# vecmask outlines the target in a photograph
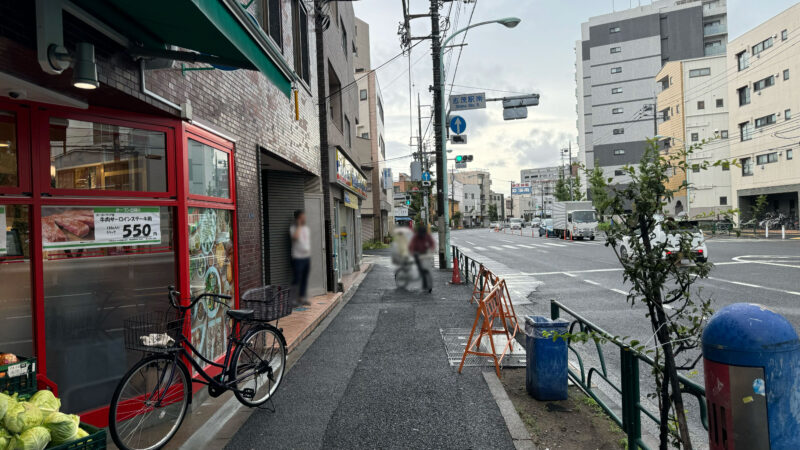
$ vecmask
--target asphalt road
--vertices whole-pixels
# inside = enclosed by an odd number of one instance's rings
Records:
[[[621,266],[613,252],[603,241],[569,241],[531,237],[531,228],[525,228],[522,236],[480,229],[453,231],[451,241],[469,256],[485,264],[506,278],[518,315],[535,314],[550,316],[550,299],[556,299],[610,333],[652,343],[649,321],[644,316],[645,308],[638,304],[631,307],[626,298],[630,286],[623,283]],[[732,303],[751,302],[763,304],[786,317],[800,330],[800,240],[741,240],[720,238],[707,240],[709,259],[714,265],[709,278],[698,283],[703,296],[714,298],[713,308],[717,310]],[[611,380],[619,384],[619,349],[610,345],[603,345],[604,355]],[[690,418],[696,443],[705,442],[705,433],[699,421],[697,402],[689,399]],[[640,367],[642,396],[654,390],[646,367]],[[584,364],[600,366],[593,345],[585,345]],[[619,395],[597,378],[593,382],[614,401],[618,402]],[[702,385],[702,361],[695,372],[686,374]],[[687,357],[698,356],[699,351]]]

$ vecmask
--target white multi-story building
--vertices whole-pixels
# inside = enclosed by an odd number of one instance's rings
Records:
[[[727,9],[725,0],[659,0],[646,5],[591,18],[582,25],[582,39],[576,43],[576,84],[579,161],[588,168],[602,167],[606,176],[613,177],[613,184],[623,184],[629,181],[621,169],[624,165],[638,163],[647,145],[646,140],[656,134],[654,123],[654,98],[657,92],[653,79],[666,62],[723,54],[726,50],[727,38]]]
[[[800,3],[788,9],[732,41],[728,50],[728,91],[731,104],[729,119],[731,134],[731,157],[738,159],[742,167],[732,167],[733,206],[739,209],[741,219],[746,222],[752,215],[752,209],[758,196],[767,195],[767,211],[784,213],[790,217],[797,217],[800,192],[800,163],[798,157],[800,120],[793,118],[793,112],[800,111],[800,48],[796,45],[800,39]]]

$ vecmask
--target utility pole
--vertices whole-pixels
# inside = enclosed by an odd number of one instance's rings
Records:
[[[447,268],[450,263],[446,260],[447,224],[443,219],[446,215],[445,206],[445,198],[443,188],[446,175],[446,161],[443,154],[443,144],[441,136],[443,136],[442,103],[443,93],[441,89],[442,82],[441,63],[441,51],[439,18],[439,0],[430,0],[431,33],[433,68],[434,118],[434,127],[436,138],[437,194],[437,206],[439,261],[439,268]]]
[[[511,190],[510,191],[511,207],[510,212],[510,216],[513,217],[513,181],[510,181],[510,186]]]

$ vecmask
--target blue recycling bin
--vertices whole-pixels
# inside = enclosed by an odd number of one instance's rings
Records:
[[[546,401],[557,400],[564,400],[568,398],[567,349],[567,341],[563,338],[558,338],[554,341],[551,333],[567,333],[569,322],[563,319],[552,320],[543,316],[527,316],[525,321],[526,343],[526,388],[529,394],[538,400]]]
[[[702,340],[706,394],[709,423],[709,446],[711,450],[734,449],[750,449],[793,450],[800,449],[800,340],[795,329],[787,319],[762,305],[747,303],[739,303],[726,306],[714,314],[704,330]]]

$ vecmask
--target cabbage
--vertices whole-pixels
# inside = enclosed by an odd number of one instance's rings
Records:
[[[80,419],[78,415],[70,415],[58,412],[56,412],[49,415],[44,421],[43,426],[50,431],[53,443],[58,444],[69,441],[75,436],[78,430]]]
[[[4,425],[10,432],[18,434],[23,432],[28,429],[42,424],[43,417],[42,413],[36,405],[28,402],[18,402],[12,407],[8,409],[4,418]]]
[[[6,449],[8,445],[11,441],[13,439],[13,435],[8,432],[5,428],[0,427],[0,449]]]
[[[44,450],[51,440],[50,433],[45,427],[37,426],[29,429],[13,439],[12,440],[6,450]]]
[[[90,434],[86,431],[81,428],[79,428],[75,437],[75,439],[81,439],[89,436]]]
[[[37,406],[42,412],[45,418],[51,414],[51,413],[59,411],[62,402],[49,390],[38,390],[29,400],[29,402]]]
[[[17,403],[17,393],[12,396],[2,393],[0,393],[0,421],[4,417],[8,409],[10,409],[13,405]],[[0,450],[5,448],[0,444]]]

